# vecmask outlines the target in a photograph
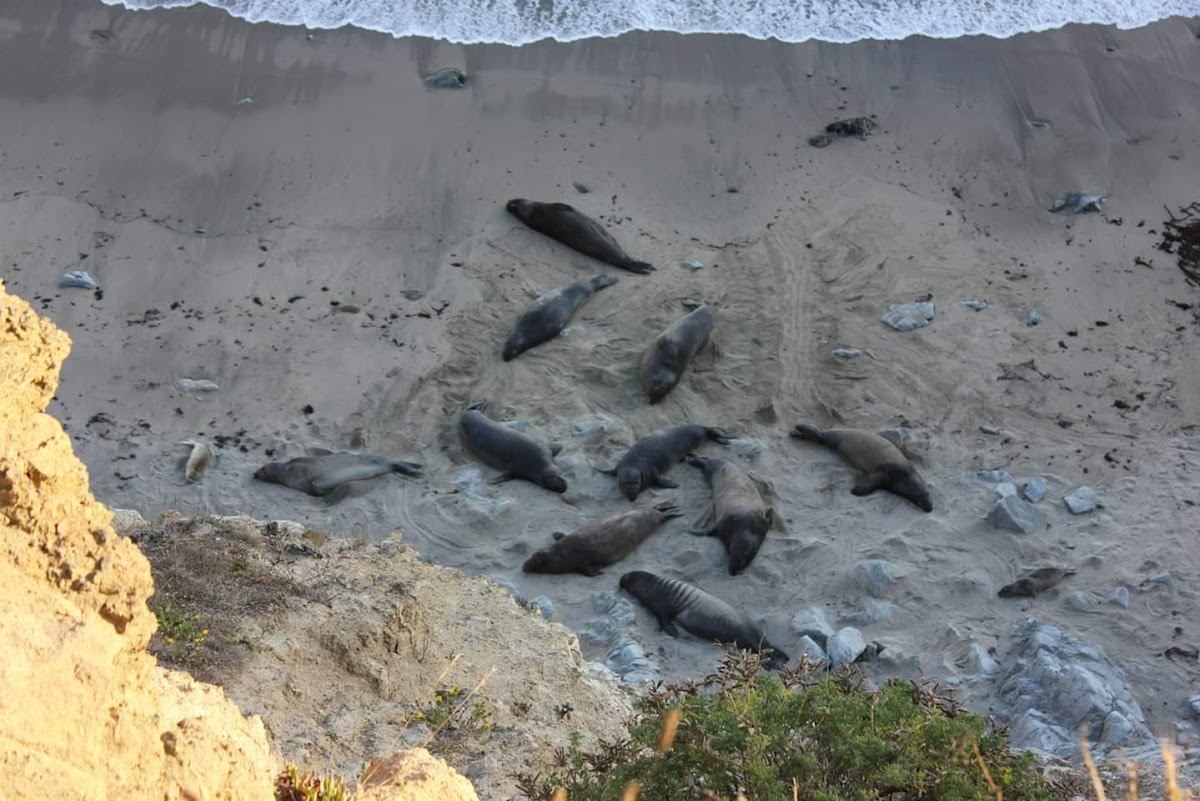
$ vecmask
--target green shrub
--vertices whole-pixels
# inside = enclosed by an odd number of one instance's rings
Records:
[[[549,799],[556,788],[564,788],[570,801],[616,801],[630,781],[642,785],[640,797],[657,801],[692,801],[696,799],[734,799],[740,792],[753,801],[866,801],[875,799],[937,801],[996,800],[999,792],[1006,801],[1039,801],[1052,798],[1031,754],[1013,754],[1004,735],[990,730],[979,716],[966,713],[951,700],[914,683],[892,680],[876,691],[865,688],[860,674],[846,671],[820,677],[806,664],[771,675],[762,674],[758,656],[728,656],[717,673],[699,682],[658,686],[642,701],[628,741],[602,744],[598,753],[583,753],[578,737],[558,755],[557,766],[548,776],[517,776],[520,789],[533,799]],[[666,713],[675,707],[683,712],[672,745],[663,754],[655,750]]]
[[[302,772],[294,765],[290,764],[276,777],[275,801],[352,801],[354,794],[339,780],[333,777],[320,777],[307,772]]]

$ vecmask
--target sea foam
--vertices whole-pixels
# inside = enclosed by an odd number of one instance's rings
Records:
[[[206,0],[210,4],[248,21],[302,25],[319,30],[350,25],[400,36],[418,35],[460,43],[495,43],[519,45],[543,39],[563,41],[615,36],[634,30],[740,34],[795,43],[813,39],[832,42],[848,42],[863,39],[900,39],[919,34],[942,39],[977,34],[999,37],[1060,27],[1069,23],[1100,23],[1128,29],[1175,15],[1197,15],[1197,0],[1080,0],[1066,4],[1060,0]],[[196,5],[195,0],[102,0],[107,3],[137,9]]]

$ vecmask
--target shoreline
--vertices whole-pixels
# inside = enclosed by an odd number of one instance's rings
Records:
[[[1187,284],[1152,232],[1200,186],[1200,44],[1186,19],[1111,34],[1092,25],[1013,37],[791,45],[730,35],[640,34],[563,44],[459,46],[344,28],[307,40],[300,28],[244,23],[213,7],[131,12],[87,0],[25,1],[0,11],[0,276],[73,337],[53,413],[67,427],[97,495],[109,507],[292,520],[339,535],[378,539],[397,529],[428,561],[511,581],[525,597],[547,596],[593,660],[606,654],[585,636],[599,598],[625,569],[656,569],[759,609],[767,632],[796,654],[791,616],[813,605],[888,645],[887,674],[961,682],[974,708],[995,711],[989,685],[969,685],[971,646],[1005,655],[1014,623],[1030,613],[1100,646],[1124,668],[1154,726],[1185,724],[1186,666],[1158,656],[1173,639],[1172,620],[1200,617],[1193,592],[1198,450],[1187,433],[1200,422],[1200,359]],[[652,492],[644,501],[677,500],[689,512],[600,578],[524,576],[519,565],[554,532],[629,507],[597,467],[611,463],[638,435],[686,419],[735,428],[746,464],[775,483],[790,532],[771,536],[745,576],[725,576],[721,546],[685,534],[711,498],[695,469],[674,467],[680,490]],[[631,253],[659,265],[654,277],[627,276],[588,303],[562,337],[506,365],[497,354],[512,321],[536,295],[601,269],[510,220],[502,203],[515,196],[566,200],[602,220]],[[868,428],[913,427],[920,471],[935,490],[935,512],[927,516],[896,498],[850,496],[854,474],[836,459],[789,443],[786,429],[803,420]],[[564,499],[518,482],[497,487],[457,440],[456,413],[486,397],[499,418],[527,420],[535,438],[563,441],[572,493]],[[426,479],[379,478],[336,505],[249,479],[263,461],[349,445],[360,428],[370,452],[426,463]],[[703,359],[661,407],[642,404],[630,364],[690,298],[717,304],[719,355]],[[1016,536],[982,521],[995,499],[975,470],[1051,476],[1047,530]],[[642,611],[627,629],[667,678],[701,672],[717,659],[707,643],[664,637]],[[1000,603],[994,592],[1022,570],[1045,562],[1084,566],[1070,587],[1032,603]],[[888,559],[905,575],[886,596],[886,620],[852,580],[855,563]],[[903,335],[879,323],[887,307],[933,292],[939,309],[930,327]],[[877,113],[876,135],[812,149],[806,139],[834,118]],[[217,444],[221,457],[204,483],[184,484],[180,441],[196,435]],[[1111,192],[1103,213],[1060,218],[1045,208],[1068,190]],[[1070,517],[1061,495],[1086,482],[1107,502],[1094,516]],[[465,68],[471,79],[464,90],[430,91],[419,77],[444,65]],[[85,267],[101,282],[102,295],[56,288],[61,273]],[[180,377],[213,379],[222,389],[200,397],[174,388]],[[1106,600],[1118,585],[1133,597],[1127,609]],[[845,363],[829,355],[839,345],[862,350]],[[687,257],[709,265],[695,274],[678,266]],[[959,303],[975,297],[991,304],[979,313]]]

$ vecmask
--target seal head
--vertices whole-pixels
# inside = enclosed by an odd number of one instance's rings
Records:
[[[618,486],[622,494],[630,501],[635,501],[643,487],[643,476],[640,470],[634,467],[625,467],[618,473]]]
[[[557,493],[563,493],[567,490],[568,486],[567,482],[557,467],[552,464],[542,472],[540,479],[537,483],[547,489]]]

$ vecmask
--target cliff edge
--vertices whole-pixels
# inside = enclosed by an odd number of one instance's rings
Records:
[[[90,495],[87,474],[59,423],[45,412],[71,344],[66,334],[38,316],[26,302],[7,293],[0,281],[0,550],[0,641],[6,645],[0,668],[0,763],[5,799],[77,798],[264,799],[272,797],[276,769],[261,720],[244,716],[219,688],[197,682],[187,674],[160,668],[146,649],[157,623],[147,604],[153,590],[149,564],[134,544],[110,528],[112,514]]]

